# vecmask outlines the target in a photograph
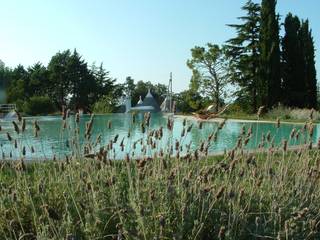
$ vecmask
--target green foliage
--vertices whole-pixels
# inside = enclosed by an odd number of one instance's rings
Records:
[[[262,0],[261,7],[260,39],[259,43],[260,51],[260,63],[261,91],[261,104],[266,106],[270,108],[276,104],[281,100],[281,84],[280,61],[280,55],[279,24],[278,20],[279,18],[276,14],[276,0]]]
[[[29,115],[39,115],[52,113],[56,110],[51,100],[48,96],[33,96],[25,103],[24,104],[22,108],[25,113]]]
[[[289,106],[302,107],[304,106],[306,97],[306,86],[304,82],[304,65],[305,65],[303,57],[302,48],[299,38],[301,24],[299,18],[289,13],[286,18],[284,23],[285,29],[285,35],[282,41],[283,77],[283,83],[284,103]]]
[[[260,52],[259,46],[260,30],[260,5],[249,0],[241,9],[247,12],[246,16],[239,17],[238,19],[242,21],[242,24],[230,24],[228,25],[236,30],[236,37],[232,38],[226,42],[227,55],[231,62],[233,71],[232,80],[240,86],[240,91],[236,92],[239,99],[241,97],[241,101],[246,103],[251,112],[257,112],[257,107],[262,105],[260,97],[261,95],[261,86],[259,74],[260,68],[259,62]]]
[[[191,89],[194,91],[199,89],[199,93],[205,97],[209,98],[213,103],[215,107],[215,111],[217,112],[221,104],[221,98],[227,96],[226,87],[230,81],[230,75],[228,63],[225,57],[225,51],[217,45],[208,43],[206,48],[197,46],[191,49],[192,58],[187,61],[187,66],[191,69],[193,74],[191,82]]]
[[[196,112],[204,107],[204,100],[202,96],[198,93],[190,89],[188,90],[187,90],[175,95],[174,97],[174,101],[176,101],[176,105],[177,111],[184,113]]]
[[[317,85],[314,56],[314,45],[311,30],[310,31],[308,21],[304,21],[300,22],[299,18],[289,13],[285,20],[285,35],[282,41],[283,77],[283,81],[284,103],[289,106],[304,108],[302,107],[317,108]]]
[[[314,42],[311,29],[309,29],[309,22],[307,19],[306,21],[302,21],[301,25],[300,38],[300,42],[302,46],[303,51],[304,67],[305,67],[304,72],[304,81],[306,85],[306,93],[307,91],[306,98],[306,103],[305,107],[312,108],[316,108],[318,107],[317,100],[317,77],[315,65],[315,49]]]
[[[102,114],[105,113],[110,113],[115,112],[117,104],[116,99],[111,95],[107,95],[102,97],[98,101],[94,103],[93,108],[93,112],[96,113]]]
[[[60,109],[65,106],[73,110],[82,109],[89,112],[91,108],[101,97],[112,95],[116,99],[122,95],[122,90],[109,75],[109,73],[104,68],[102,63],[98,68],[93,64],[90,70],[87,63],[79,54],[75,49],[72,53],[69,49],[63,52],[59,52],[52,57],[47,67],[38,62],[26,70],[21,64],[12,70],[4,68],[0,68],[0,79],[7,79],[8,85],[6,90],[7,94],[7,101],[10,103],[16,103],[20,110],[24,108],[20,102],[34,103],[34,99],[30,101],[31,97],[42,96],[49,96],[55,108]],[[41,114],[45,114],[48,112],[40,106],[38,107],[45,111]],[[34,112],[33,110],[29,111],[28,106],[26,109],[30,112]]]

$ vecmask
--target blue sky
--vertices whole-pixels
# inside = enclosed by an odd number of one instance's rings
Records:
[[[192,72],[186,67],[186,61],[190,56],[190,49],[196,45],[201,46],[209,42],[220,44],[234,35],[233,29],[227,28],[225,24],[237,22],[236,17],[243,15],[240,9],[246,0],[122,0],[31,0],[27,1],[9,0],[0,0],[0,58],[8,66],[13,67],[20,63],[27,66],[39,61],[46,65],[54,54],[60,50],[76,48],[80,53],[90,64],[94,61],[98,63],[103,62],[106,69],[110,71],[112,77],[117,78],[119,82],[123,82],[126,76],[132,76],[135,80],[168,83],[169,72],[173,72],[173,88],[175,92],[187,89]],[[309,18],[314,37],[316,48],[320,50],[320,18],[319,14],[320,0],[279,0],[277,9],[283,19],[289,11],[297,15],[301,18]],[[320,53],[316,52],[317,67],[318,77],[320,70]]]

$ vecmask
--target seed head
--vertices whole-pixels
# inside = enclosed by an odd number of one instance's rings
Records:
[[[10,142],[12,141],[12,138],[9,132],[7,132],[7,137]]]
[[[288,141],[287,140],[283,140],[283,151],[286,152],[287,150],[288,145]]]
[[[261,106],[262,107],[259,107],[257,114],[257,116],[259,119],[262,114],[265,108],[265,106]]]
[[[26,121],[24,118],[22,121],[22,127],[21,128],[22,132],[24,132],[26,128]]]
[[[18,134],[20,133],[19,127],[18,126],[16,122],[14,121],[12,121],[12,123],[14,127],[15,132]]]
[[[279,130],[280,126],[280,120],[281,119],[277,118],[276,125],[276,126]]]

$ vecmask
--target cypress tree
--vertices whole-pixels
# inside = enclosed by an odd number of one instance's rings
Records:
[[[249,0],[241,9],[247,12],[246,16],[238,17],[244,23],[240,24],[229,24],[229,26],[235,29],[237,33],[236,37],[227,41],[227,54],[230,59],[235,71],[234,78],[233,80],[237,82],[242,89],[237,93],[239,97],[245,98],[245,102],[249,103],[253,112],[257,112],[257,106],[262,104],[258,101],[259,91],[259,81],[260,79],[258,75],[259,65],[259,47],[260,15],[260,5]]]
[[[312,35],[312,31],[309,28],[309,22],[307,19],[306,21],[302,21],[300,33],[300,43],[302,47],[302,53],[304,65],[304,69],[303,73],[306,91],[305,92],[305,107],[312,108],[317,108],[317,82],[315,64],[315,50],[314,43]]]
[[[260,37],[260,49],[261,53],[260,64],[261,89],[262,87],[261,96],[262,103],[266,105],[270,108],[281,100],[281,88],[280,65],[279,30],[278,17],[275,12],[277,0],[262,0],[261,9]]]
[[[299,18],[289,13],[285,20],[285,35],[282,41],[282,45],[283,87],[284,103],[289,106],[294,107],[300,107],[317,108],[317,84],[315,64],[315,52],[314,43],[311,30],[309,28],[309,24],[308,20],[300,22]]]
[[[300,107],[304,107],[305,104],[306,86],[304,78],[305,66],[305,62],[303,59],[303,48],[301,44],[301,26],[299,18],[289,13],[286,18],[284,24],[285,30],[285,34],[282,40],[282,62],[283,72],[282,70],[283,78],[283,101],[285,105],[289,106]]]

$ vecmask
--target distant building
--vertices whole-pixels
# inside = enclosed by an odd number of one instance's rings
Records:
[[[150,89],[149,88],[148,92],[143,101],[141,97],[136,106],[132,107],[131,102],[131,97],[126,97],[125,102],[126,109],[126,113],[131,112],[154,112],[152,113],[159,112],[161,110],[159,105],[151,93]]]

